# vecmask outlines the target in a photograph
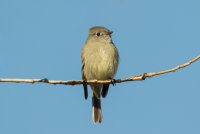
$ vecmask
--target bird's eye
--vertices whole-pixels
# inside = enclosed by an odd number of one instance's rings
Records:
[[[96,35],[97,36],[99,37],[101,34],[100,32],[97,32]]]

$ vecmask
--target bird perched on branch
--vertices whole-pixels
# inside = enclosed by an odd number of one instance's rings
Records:
[[[84,81],[97,79],[95,80],[106,80],[110,79],[113,80],[118,68],[119,58],[118,51],[112,40],[111,35],[113,32],[104,27],[100,26],[96,26],[91,28],[90,28],[88,37],[82,49],[81,57],[82,61],[82,78]],[[93,122],[96,123],[101,123],[102,121],[101,99],[101,96],[106,97],[109,88],[109,84],[90,84],[90,86],[92,90],[92,114]],[[84,85],[83,83],[84,90],[84,94],[86,100],[88,96],[87,86],[87,83],[86,83]]]

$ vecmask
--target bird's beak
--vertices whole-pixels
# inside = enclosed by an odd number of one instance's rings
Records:
[[[114,31],[109,31],[110,36],[113,32]]]

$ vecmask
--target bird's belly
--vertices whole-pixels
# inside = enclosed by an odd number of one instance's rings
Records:
[[[85,58],[84,74],[85,74],[86,79],[94,79],[101,80],[112,79],[114,76],[117,70],[118,66],[118,56],[117,51],[115,51],[111,45],[99,44],[100,47],[99,47],[92,51],[88,53],[87,58]],[[101,46],[104,45],[106,46]]]
[[[113,76],[113,70],[112,72],[113,65],[111,63],[104,61],[99,62],[95,68],[94,66],[94,71],[93,69],[92,74],[95,78],[96,79],[102,80],[112,78]]]
[[[114,77],[115,71],[113,63],[113,60],[108,58],[103,59],[99,58],[95,58],[97,59],[90,64],[92,65],[90,65],[88,70],[91,71],[87,74],[91,74],[89,76],[90,78],[88,79],[92,79],[103,80],[109,79]]]

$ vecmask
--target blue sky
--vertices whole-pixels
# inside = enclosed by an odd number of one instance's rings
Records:
[[[200,54],[200,1],[196,0],[170,0],[166,1],[158,0],[142,0],[138,1],[132,0],[103,0],[99,1],[87,0],[0,0],[0,77],[7,78],[44,78],[60,80],[76,80],[81,79],[81,65],[80,54],[82,46],[86,40],[89,28],[97,25],[104,26],[113,31],[113,40],[119,50],[120,58],[120,64],[116,78],[123,78],[128,76],[167,69],[183,63]],[[156,77],[140,82],[130,82],[118,84],[110,88],[107,98],[102,100],[103,117],[103,121],[101,125],[94,125],[91,119],[91,92],[88,100],[84,100],[82,86],[72,86],[41,84],[36,84],[0,83],[0,133],[5,134],[44,134],[93,133],[97,134],[104,133],[112,133],[119,134],[123,133],[152,134],[175,134],[179,133],[186,134],[191,133],[196,134],[200,134],[200,109],[199,104],[200,100],[199,93],[200,95],[199,75],[200,61],[197,62],[188,67],[176,72]]]

